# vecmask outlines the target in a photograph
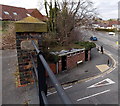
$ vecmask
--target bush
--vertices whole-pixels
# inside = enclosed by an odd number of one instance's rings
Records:
[[[89,50],[97,46],[96,45],[94,42],[84,41],[80,41],[82,42],[75,42],[75,44],[77,44],[83,47],[87,50]]]
[[[115,32],[117,30],[115,29],[104,29],[96,28],[97,31],[102,31],[111,32]]]
[[[1,24],[2,22],[2,28],[1,29],[2,35],[1,40],[2,38],[2,43],[0,49],[15,49],[16,47],[16,43],[15,30],[14,22],[10,21],[0,21]]]
[[[47,52],[43,54],[45,55],[44,56],[47,61],[47,62],[54,63],[58,62],[59,60],[59,56],[52,54],[51,54]]]
[[[6,32],[9,27],[9,25],[15,23],[11,21],[0,21],[1,26],[2,24],[2,29],[3,33],[5,30]]]

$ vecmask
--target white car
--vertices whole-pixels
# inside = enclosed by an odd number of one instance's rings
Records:
[[[113,32],[109,32],[109,35],[111,35],[115,36],[115,33]]]

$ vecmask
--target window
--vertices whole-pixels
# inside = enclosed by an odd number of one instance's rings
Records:
[[[68,58],[71,57],[71,54],[68,54],[67,56]]]
[[[15,12],[13,12],[14,15],[19,15]]]
[[[31,15],[27,13],[26,12],[27,16],[31,16]]]
[[[81,52],[82,53],[84,53],[83,49]]]
[[[8,15],[10,14],[6,11],[4,11],[4,14]]]
[[[71,54],[74,56],[77,54],[75,53]]]
[[[79,50],[77,53],[78,54],[80,54]]]

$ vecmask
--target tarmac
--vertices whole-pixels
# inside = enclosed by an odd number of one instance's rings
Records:
[[[95,48],[94,47],[91,51],[91,59],[90,61],[86,61],[80,64],[74,68],[70,70],[63,71],[56,75],[56,76],[58,80],[62,85],[76,82],[84,79],[88,79],[88,78],[96,76],[105,72],[112,66],[113,62],[111,58],[107,55],[103,53],[103,54]],[[49,78],[47,78],[48,85],[48,89],[49,88],[53,86]]]

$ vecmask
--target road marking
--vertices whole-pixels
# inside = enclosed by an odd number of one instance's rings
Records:
[[[105,90],[105,91],[94,94],[83,98],[78,99],[77,102],[82,100],[90,98],[98,95],[106,93],[110,91],[110,88],[109,90]]]
[[[49,92],[46,93],[48,93],[47,96],[49,96],[58,92],[56,91],[52,92],[53,93]],[[64,90],[68,89],[73,87],[74,86],[70,86],[66,87],[63,87]]]
[[[101,65],[96,65],[97,68],[102,72],[107,71],[105,70],[109,69],[109,66],[107,64],[103,64]]]
[[[99,82],[88,87],[87,88],[100,87],[102,86],[114,84],[115,82],[108,78],[105,79]]]
[[[65,90],[73,87],[74,86],[69,86],[67,87],[62,88]]]
[[[52,92],[48,92],[47,96],[57,93],[57,91],[54,92],[50,93]]]
[[[80,80],[76,83],[85,82],[83,81],[87,82],[91,81],[100,77],[104,77],[106,75],[110,73],[114,70],[115,70],[117,66],[116,67],[117,63],[116,65],[116,60],[114,59],[112,53],[110,56],[109,54],[110,57],[113,61],[113,65],[110,66],[110,68],[101,74],[99,75],[88,78],[81,80]],[[109,53],[110,54],[110,52],[106,50],[105,49],[105,54],[109,55],[107,54]],[[96,45],[97,45],[97,44],[96,43]]]

